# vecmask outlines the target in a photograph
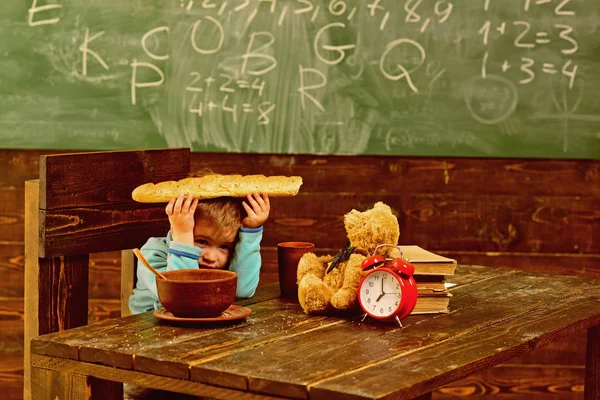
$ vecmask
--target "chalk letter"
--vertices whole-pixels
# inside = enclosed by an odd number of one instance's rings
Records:
[[[410,73],[422,66],[424,62],[426,57],[424,48],[418,43],[410,39],[398,39],[388,44],[380,60],[379,67],[380,65],[380,70],[385,77],[390,80],[395,81],[406,78],[407,82],[409,86],[413,92],[418,93],[418,90],[413,83],[410,76]],[[401,45],[405,43],[409,44],[415,47],[419,50],[421,57],[420,64],[411,71],[408,71],[403,65],[397,64],[398,69],[402,71],[399,75],[392,75],[385,70],[384,65],[387,55],[396,47]]]
[[[317,89],[322,87],[327,84],[327,79],[325,75],[321,72],[315,69],[311,68],[303,68],[301,64],[299,67],[300,75],[300,86],[298,90],[301,94],[301,101],[302,109],[305,110],[305,97],[308,97],[320,110],[324,112],[325,110],[321,103],[317,100],[310,94],[306,93],[306,90],[313,89]],[[304,85],[304,72],[311,72],[316,74],[321,77],[322,81],[321,83],[315,85],[307,86]]]
[[[33,19],[35,13],[44,11],[54,9],[62,8],[62,5],[58,4],[50,4],[43,6],[37,7],[37,0],[33,0],[32,6],[28,11],[28,22],[30,26],[34,26],[48,24],[54,24],[59,22],[60,18],[47,19],[34,22]]]
[[[322,34],[331,27],[337,26],[338,27],[344,28],[346,24],[340,23],[331,23],[321,28],[317,33],[314,40],[313,45],[316,56],[324,63],[330,65],[334,65],[340,63],[344,59],[345,55],[344,49],[351,49],[356,47],[356,44],[344,45],[340,46],[324,45],[322,47],[327,50],[335,51],[339,53],[339,57],[337,59],[330,61],[324,58],[319,52],[318,46],[318,42]]]
[[[258,71],[254,70],[247,71],[248,74],[257,76],[262,75],[270,71],[276,67],[277,63],[276,59],[270,55],[259,52],[269,47],[274,43],[275,39],[273,35],[269,32],[253,32],[250,37],[250,39],[246,53],[242,56],[243,60],[244,58],[241,70],[242,74],[246,73],[247,65],[249,58],[256,58],[268,61],[270,62],[270,65]],[[255,37],[261,35],[269,37],[269,41],[265,44],[259,47],[254,50],[252,49],[254,42]]]
[[[87,55],[89,52],[107,71],[109,68],[108,66],[97,53],[93,51],[88,48],[88,44],[97,38],[103,35],[105,31],[102,31],[89,38],[89,30],[86,26],[84,41],[80,46],[79,49],[83,54],[82,65],[83,72],[83,76],[87,76]]]
[[[200,20],[196,21],[192,29],[191,36],[191,40],[192,46],[194,50],[201,54],[213,54],[220,50],[223,44],[224,40],[224,30],[222,26],[219,21],[210,16],[203,16],[208,20],[214,23],[219,31],[220,37],[218,45],[214,49],[208,50],[200,49],[196,44],[195,38],[197,29],[199,25],[202,21]]]
[[[136,105],[136,88],[141,87],[149,87],[160,86],[164,82],[165,78],[164,74],[159,68],[152,64],[143,62],[138,62],[134,59],[131,64],[132,70],[131,91],[131,95],[132,105]],[[137,83],[136,79],[137,71],[137,66],[150,68],[157,72],[160,76],[160,80],[152,82],[145,82]]]
[[[149,31],[145,34],[144,35],[141,40],[141,45],[146,54],[150,57],[156,60],[167,60],[169,57],[169,55],[160,56],[154,54],[149,51],[146,45],[146,39],[150,36],[157,32],[164,31],[169,32],[169,28],[166,26],[162,26],[164,27],[159,27],[151,30]]]

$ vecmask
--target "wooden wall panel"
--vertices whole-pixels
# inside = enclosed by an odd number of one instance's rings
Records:
[[[89,293],[88,295],[90,299],[99,298],[112,299],[116,300],[120,298],[120,286],[118,283],[120,279],[120,275],[121,251],[113,251],[111,252],[95,253],[90,255],[89,272]]]
[[[463,251],[439,251],[440,254],[462,261],[460,263],[475,265],[483,265],[494,267],[517,268],[525,271],[558,275],[574,275],[585,276],[596,279],[600,279],[600,255],[596,254],[585,255],[581,254],[565,253],[529,253],[507,252],[485,252]]]
[[[5,187],[0,186],[0,205],[4,205],[0,209],[0,243],[5,243],[9,241],[14,242],[23,242],[24,232],[24,210],[23,206],[24,192],[22,187],[9,186]]]
[[[24,188],[24,181],[32,179],[37,179],[39,176],[39,156],[42,154],[50,154],[58,152],[30,150],[25,151],[21,150],[0,150],[0,188],[9,188],[11,187]]]
[[[268,246],[282,236],[285,240],[310,233],[320,248],[339,247],[338,241],[343,244],[343,213],[353,208],[365,209],[378,200],[383,200],[398,212],[401,228],[401,241],[416,243],[435,250],[459,250],[589,254],[600,254],[600,242],[594,239],[600,236],[600,217],[597,210],[600,203],[600,160],[564,160],[456,159],[353,156],[342,157],[205,154],[192,157],[192,170],[209,168],[218,173],[246,172],[279,175],[302,175],[304,182],[298,197],[274,199],[273,218],[267,222],[265,236]],[[270,231],[277,237],[271,240]]]
[[[24,346],[23,339],[24,335],[23,312],[24,304],[22,296],[16,297],[0,297],[0,384],[3,399],[21,399],[23,396],[23,360]]]
[[[600,206],[600,160],[538,160],[370,157],[346,157],[228,154],[191,154],[192,171],[208,168],[220,173],[262,173],[268,175],[302,175],[305,181],[298,197],[273,199],[271,217],[266,224],[262,252],[261,284],[277,282],[276,243],[286,240],[308,240],[316,243],[319,254],[334,253],[344,244],[343,214],[353,208],[365,209],[379,199],[387,203],[398,213],[401,229],[401,243],[417,243],[464,263],[523,269],[558,275],[572,274],[600,278]],[[31,150],[0,150],[0,274],[3,278],[0,285],[0,383],[8,399],[22,399],[23,303],[23,216],[24,181],[38,178],[39,155],[54,153]],[[483,398],[578,399],[582,397],[585,335],[578,335],[464,380],[435,393],[433,399],[468,398],[478,394]],[[90,259],[89,322],[118,316],[120,312],[119,295],[120,251],[93,254]]]
[[[598,212],[599,198],[582,197],[545,196],[525,198],[521,196],[464,194],[458,195],[419,194],[409,193],[400,195],[363,193],[345,196],[332,193],[303,193],[293,198],[274,198],[272,215],[265,226],[264,240],[266,245],[275,245],[278,240],[304,240],[308,237],[321,248],[338,248],[345,243],[345,233],[343,225],[343,214],[355,208],[363,211],[379,200],[389,205],[398,215],[401,233],[400,242],[418,244],[426,248],[444,250],[502,251],[552,253],[600,254],[600,241],[594,239],[600,236],[600,216]]]
[[[0,277],[2,277],[0,284],[0,298],[22,298],[24,295],[24,248],[23,244],[2,244],[0,241]]]
[[[354,193],[359,188],[379,193],[401,194],[407,192],[457,194],[469,193],[488,194],[519,194],[526,197],[544,195],[566,196],[586,194],[597,198],[600,194],[600,160],[491,159],[438,157],[341,156],[226,154],[192,154],[192,171],[208,168],[219,173],[253,173],[269,175],[301,175],[305,180],[300,192],[327,192]]]

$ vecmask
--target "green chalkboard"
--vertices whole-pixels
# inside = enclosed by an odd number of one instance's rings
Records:
[[[189,147],[194,151],[333,154],[429,155],[507,157],[600,158],[600,1],[594,0],[196,0],[25,0],[3,2],[0,17],[0,148],[127,149],[158,147]]]

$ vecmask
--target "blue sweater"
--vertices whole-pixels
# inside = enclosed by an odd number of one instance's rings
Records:
[[[263,227],[253,229],[241,228],[235,250],[228,269],[238,274],[236,297],[241,298],[247,298],[253,296],[258,285],[261,264],[260,247]],[[159,272],[187,269],[198,269],[198,260],[201,254],[201,248],[172,241],[172,236],[170,231],[166,237],[159,238],[151,237],[140,250],[149,263]],[[137,273],[137,283],[129,300],[129,308],[133,314],[151,311],[162,307],[158,297],[155,275],[138,262]]]

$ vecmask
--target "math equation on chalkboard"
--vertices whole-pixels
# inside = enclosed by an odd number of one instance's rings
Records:
[[[4,77],[14,90],[2,94],[0,120],[8,146],[27,147],[24,138],[34,136],[37,147],[122,148],[136,148],[146,145],[188,146],[195,151],[216,151],[330,154],[366,154],[597,158],[600,153],[600,52],[597,38],[600,31],[600,1],[592,0],[165,0],[150,2],[138,0],[28,0],[30,7],[8,6],[7,17],[0,25],[7,72]],[[43,123],[45,135],[38,131]]]

